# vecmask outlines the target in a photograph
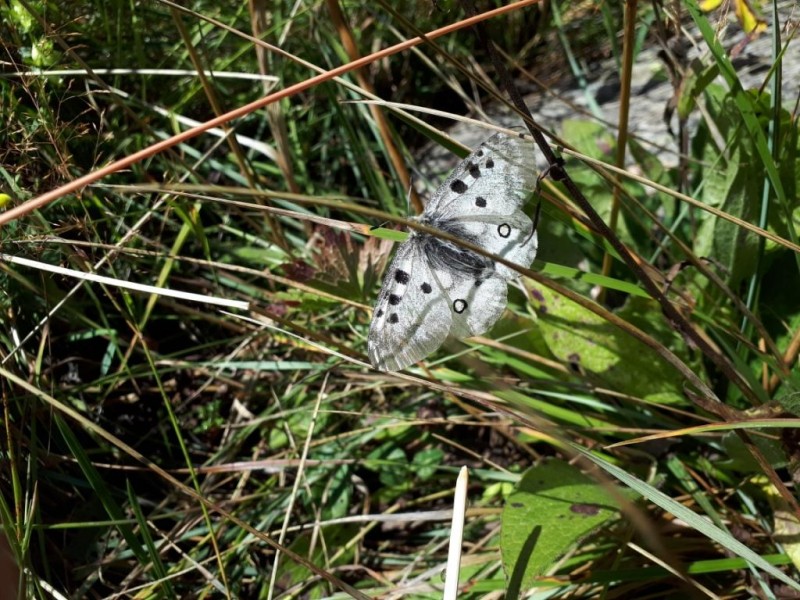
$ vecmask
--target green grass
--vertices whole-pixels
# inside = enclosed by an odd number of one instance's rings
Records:
[[[796,106],[780,103],[780,80],[767,80],[762,91],[743,89],[728,48],[713,37],[724,11],[703,13],[690,2],[686,11],[707,49],[701,69],[686,71],[674,110],[690,120],[685,156],[677,167],[666,165],[652,147],[630,137],[625,162],[636,177],[618,173],[620,130],[585,112],[561,124],[540,123],[558,135],[567,171],[596,216],[559,182],[543,180],[539,257],[509,294],[509,310],[485,338],[447,342],[440,351],[400,375],[375,372],[364,362],[371,309],[397,233],[383,222],[403,223],[411,180],[431,191],[444,174],[428,174],[419,158],[427,142],[464,152],[443,133],[450,121],[425,109],[463,114],[489,104],[500,79],[470,29],[460,29],[390,55],[373,54],[465,18],[458,3],[273,3],[254,33],[247,3],[194,2],[188,11],[157,2],[57,6],[18,0],[0,8],[4,64],[0,78],[0,220],[10,209],[166,139],[168,146],[2,224],[0,367],[3,415],[0,460],[0,587],[19,597],[441,597],[453,488],[461,464],[471,469],[459,595],[466,598],[536,590],[535,597],[664,597],[678,593],[727,598],[784,597],[800,578],[798,476],[800,273]],[[584,66],[607,53],[624,77],[622,14],[615,4],[562,3],[518,9],[485,22],[520,84],[542,91],[514,69],[522,66],[548,82],[567,76],[579,87],[591,77]],[[16,262],[12,256],[117,280],[221,299],[223,306],[49,272]],[[176,133],[303,82],[303,87],[224,125],[175,143]],[[627,43],[646,47],[666,14],[642,4]],[[770,30],[775,56],[792,56],[792,30]],[[308,80],[356,59],[354,46],[366,66],[325,81]],[[612,234],[597,225],[620,211]],[[645,269],[637,274],[624,259],[628,254]],[[271,45],[258,54],[253,36]]]

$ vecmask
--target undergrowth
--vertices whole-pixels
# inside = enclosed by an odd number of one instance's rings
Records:
[[[416,211],[466,148],[450,138],[448,112],[520,130],[524,120],[509,109],[488,52],[469,29],[455,29],[390,55],[377,52],[465,19],[460,3],[191,3],[190,10],[162,2],[49,3],[14,0],[2,10],[0,189],[2,227],[0,364],[3,415],[0,472],[0,584],[14,597],[439,597],[446,558],[452,489],[461,464],[471,471],[459,590],[462,597],[668,597],[784,598],[798,595],[798,422],[800,327],[797,78],[778,75],[798,65],[792,7],[768,5],[762,23],[729,7],[640,3],[629,28],[614,3],[539,2],[486,20],[487,31],[591,209],[584,208],[563,183],[544,176],[540,186],[539,257],[509,293],[509,309],[486,338],[455,341],[404,373],[378,373],[365,362],[366,336],[381,277],[404,217]],[[645,114],[636,92],[621,83],[643,68],[664,85],[657,114]],[[773,46],[756,86],[740,84],[741,58],[759,35]],[[283,89],[288,93],[210,131],[177,140],[174,135]],[[136,159],[34,205],[25,203],[127,156]],[[668,119],[673,136],[654,144],[640,130]],[[333,79],[309,79],[362,57],[365,65]],[[609,119],[602,105],[608,90],[630,116]],[[146,288],[122,288],[123,282],[201,295],[199,300]],[[548,106],[567,107],[564,120],[548,122]],[[443,145],[451,162],[434,159]],[[109,278],[85,282],[79,273]]]

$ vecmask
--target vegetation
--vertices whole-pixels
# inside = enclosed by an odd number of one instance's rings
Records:
[[[797,98],[782,99],[782,61],[796,53],[793,30],[768,13],[761,21],[737,1],[738,17],[686,0],[677,16],[657,3],[529,2],[486,20],[485,27],[519,86],[545,103],[561,103],[565,81],[592,100],[561,123],[547,123],[567,173],[588,204],[552,175],[541,181],[540,255],[509,294],[509,310],[486,338],[449,342],[427,361],[402,373],[377,373],[364,362],[371,307],[398,231],[382,222],[403,223],[412,180],[430,194],[446,169],[430,172],[421,150],[436,143],[463,157],[465,150],[444,133],[450,119],[423,109],[476,116],[507,111],[495,93],[502,81],[486,48],[462,22],[470,6],[452,2],[193,2],[188,9],[163,1],[69,3],[15,0],[0,6],[3,65],[0,80],[1,283],[0,374],[3,420],[0,437],[0,591],[25,597],[440,597],[450,529],[452,491],[461,464],[471,470],[459,596],[664,597],[676,593],[729,598],[783,598],[800,592],[799,448],[800,246]],[[636,136],[637,98],[625,84],[637,56],[673,35],[652,79],[670,81],[662,102],[679,128],[667,151]],[[742,87],[730,44],[719,40],[721,23],[770,37],[775,57],[756,89]],[[617,64],[621,126],[600,117],[586,64]],[[700,42],[697,62],[681,62],[675,42],[690,30]],[[361,68],[327,72],[365,57]]]

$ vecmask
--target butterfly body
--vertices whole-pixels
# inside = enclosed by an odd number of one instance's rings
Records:
[[[462,338],[483,334],[495,323],[505,309],[508,282],[519,275],[516,271],[453,241],[415,229],[400,247],[386,274],[373,316],[368,339],[368,351],[371,363],[378,369],[389,371],[400,370],[420,360],[437,349],[448,336]],[[521,210],[527,192],[533,189],[536,177],[532,164],[532,147],[520,139],[497,134],[487,140],[461,162],[435,193],[419,218],[420,223],[481,248],[523,267],[531,265],[537,249],[537,236],[530,218]]]
[[[492,270],[494,266],[494,261],[448,239],[444,239],[431,234],[415,231],[411,235],[420,239],[413,241],[422,247],[424,254],[433,268],[440,270],[452,269],[458,271],[466,276],[470,276],[474,279],[479,279],[488,270]],[[431,218],[423,218],[420,222],[466,242],[480,246],[480,239],[471,233],[455,219],[448,219],[438,220]]]

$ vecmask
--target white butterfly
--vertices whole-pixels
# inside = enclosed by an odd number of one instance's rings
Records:
[[[398,371],[416,362],[438,349],[448,336],[462,338],[483,334],[498,320],[507,304],[507,283],[519,275],[512,269],[451,242],[414,230],[400,247],[385,276],[374,312],[368,338],[368,355],[373,366],[383,371]],[[419,219],[420,223],[437,228],[524,267],[531,265],[537,251],[538,241],[533,222],[521,209],[527,195],[535,186],[536,174],[533,158],[534,146],[517,137],[495,134],[462,161],[433,195]]]

